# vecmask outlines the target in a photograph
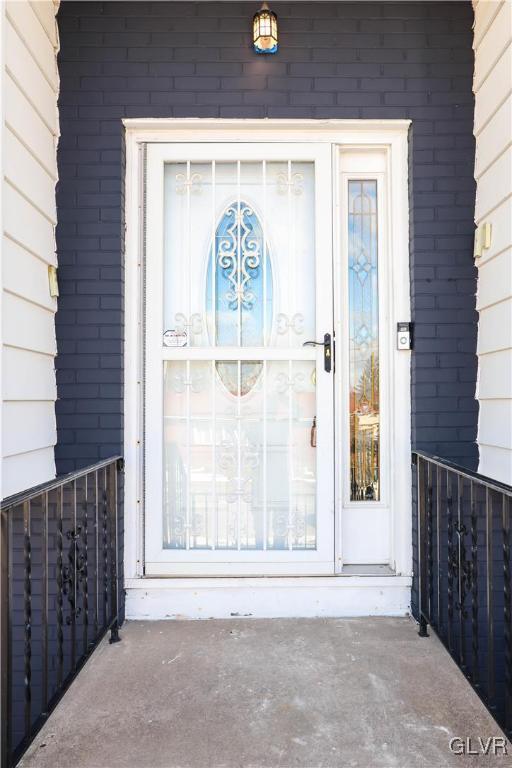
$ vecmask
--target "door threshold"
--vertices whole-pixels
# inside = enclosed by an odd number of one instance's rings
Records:
[[[372,564],[368,565],[360,564],[351,564],[342,566],[341,573],[336,575],[345,576],[384,576],[391,577],[396,575],[396,571],[386,564]]]
[[[203,581],[207,580],[246,579],[274,580],[285,579],[327,579],[358,576],[375,576],[392,577],[396,576],[396,572],[388,564],[350,564],[342,566],[341,572],[331,573],[287,574],[245,574],[241,573],[235,574],[203,574],[171,573],[167,574],[149,573],[141,575],[137,580],[185,580],[193,579]]]
[[[166,578],[158,577],[129,579],[125,580],[126,596],[126,618],[134,620],[233,618],[237,617],[258,618],[292,618],[378,616],[405,616],[410,610],[411,577],[400,575],[353,574],[342,574],[337,578],[332,576],[272,577],[250,577]]]

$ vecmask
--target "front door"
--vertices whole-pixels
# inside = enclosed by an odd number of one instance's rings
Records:
[[[148,145],[146,172],[144,355],[145,385],[144,411],[145,565],[147,575],[272,575],[333,574],[335,569],[334,375],[332,149],[329,143],[173,143]]]

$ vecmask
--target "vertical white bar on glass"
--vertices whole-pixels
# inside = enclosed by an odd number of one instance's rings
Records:
[[[185,530],[186,550],[190,549],[190,508],[191,486],[191,433],[190,394],[190,360],[186,360],[186,380],[185,384],[186,388],[186,418],[187,462],[187,470],[186,474],[187,478],[186,501],[186,519]]]
[[[213,505],[212,522],[212,539],[211,548],[216,550],[217,542],[217,504],[216,471],[216,409],[215,376],[215,370],[216,362],[212,358],[210,367],[211,373],[211,385],[212,407],[212,501]]]
[[[169,482],[169,476],[168,455],[165,443],[163,447],[164,455],[164,459],[163,463],[164,469],[164,495],[166,527],[166,542],[167,546],[172,545],[172,525],[175,521],[171,519],[171,506],[169,502],[170,492],[175,492],[175,489],[170,489]],[[172,423],[172,419],[167,412],[169,399],[167,395],[167,382],[171,369],[171,362],[164,362],[164,400],[163,407],[164,417],[163,421],[164,437],[164,441],[166,441],[167,421]],[[172,417],[172,411],[170,415]]]
[[[267,213],[267,163],[263,159],[262,166],[263,206],[263,223],[262,227],[263,241],[263,346],[270,346],[270,337],[271,329],[267,329]],[[263,478],[262,530],[263,542],[263,549],[266,550],[267,546],[267,361],[263,360],[263,365]]]
[[[293,451],[292,447],[293,437],[293,364],[290,359],[288,362],[288,503],[289,507],[288,512],[288,523],[287,527],[288,533],[288,547],[291,551],[293,547],[293,537],[292,533],[293,529]]]
[[[266,163],[265,159],[262,163],[262,176],[263,198],[262,204],[263,212],[262,232],[263,240],[263,346],[267,346],[267,261],[267,206],[266,183]]]
[[[238,346],[242,347],[242,297],[241,293],[242,277],[241,229],[241,163],[239,159],[237,162],[237,219],[236,223],[237,239],[237,306],[238,328]],[[237,549],[241,550],[241,501],[242,479],[241,454],[241,361],[238,359],[237,366],[237,450]]]
[[[263,549],[267,550],[267,362],[265,359],[263,362],[263,501],[262,512],[263,518],[262,523]]]
[[[211,332],[212,346],[216,348],[216,274],[217,256],[216,233],[216,162],[212,160],[211,173],[211,269],[211,300],[210,304],[211,310]],[[212,530],[212,549],[216,549],[217,543],[217,507],[216,464],[216,425],[215,360],[211,360],[211,391],[213,412],[212,417],[212,496],[213,509]]]
[[[187,345],[191,346],[192,337],[190,324],[191,320],[192,303],[191,294],[192,289],[191,270],[191,205],[190,190],[191,164],[189,159],[187,162],[186,187],[186,194],[187,206],[186,215],[187,223],[186,227],[187,237],[187,314],[185,322],[185,329],[187,332]]]
[[[291,323],[292,313],[294,308],[292,291],[295,284],[293,258],[293,243],[292,238],[295,227],[292,218],[292,163],[288,159],[287,166],[287,183],[288,243],[288,273],[287,277],[288,289],[288,316],[287,320],[288,346],[291,347],[292,343],[291,335],[292,331]],[[293,431],[292,419],[293,415],[293,369],[291,359],[288,363],[288,507],[288,549],[292,549],[293,540],[292,536],[293,520],[293,453],[292,449]]]
[[[212,346],[216,347],[216,277],[217,255],[216,232],[216,162],[212,160],[211,179],[211,240],[211,316],[210,321],[212,325],[211,337],[212,339]]]
[[[288,258],[287,283],[287,299],[288,303],[287,316],[287,328],[288,346],[291,347],[291,335],[292,329],[291,325],[293,304],[292,283],[294,284],[294,265],[292,261],[293,257],[292,242],[292,237],[295,227],[292,217],[292,206],[291,195],[292,193],[291,162],[289,159],[287,165],[287,206],[288,228]]]
[[[237,215],[236,227],[237,235],[237,298],[236,296],[237,306],[238,334],[238,347],[242,346],[242,298],[241,294],[242,276],[242,264],[241,241],[241,218],[242,214],[241,209],[241,164],[239,159],[237,162]]]
[[[240,550],[241,548],[240,522],[241,518],[241,500],[243,477],[242,477],[241,454],[241,361],[237,360],[237,375],[238,383],[237,390],[238,394],[237,399],[237,549]]]

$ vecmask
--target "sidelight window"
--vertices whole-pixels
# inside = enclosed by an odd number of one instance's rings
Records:
[[[348,185],[348,254],[349,276],[349,307],[350,453],[350,497],[352,501],[380,500],[380,403],[379,380],[379,331],[377,180],[349,180]]]

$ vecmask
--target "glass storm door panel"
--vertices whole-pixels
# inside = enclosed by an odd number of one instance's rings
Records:
[[[333,373],[324,369],[324,346],[304,346],[304,342],[319,340],[332,331],[331,155],[329,146],[273,143],[233,144],[151,144],[147,151],[147,185],[146,206],[145,455],[146,573],[166,575],[323,574],[334,572]]]

